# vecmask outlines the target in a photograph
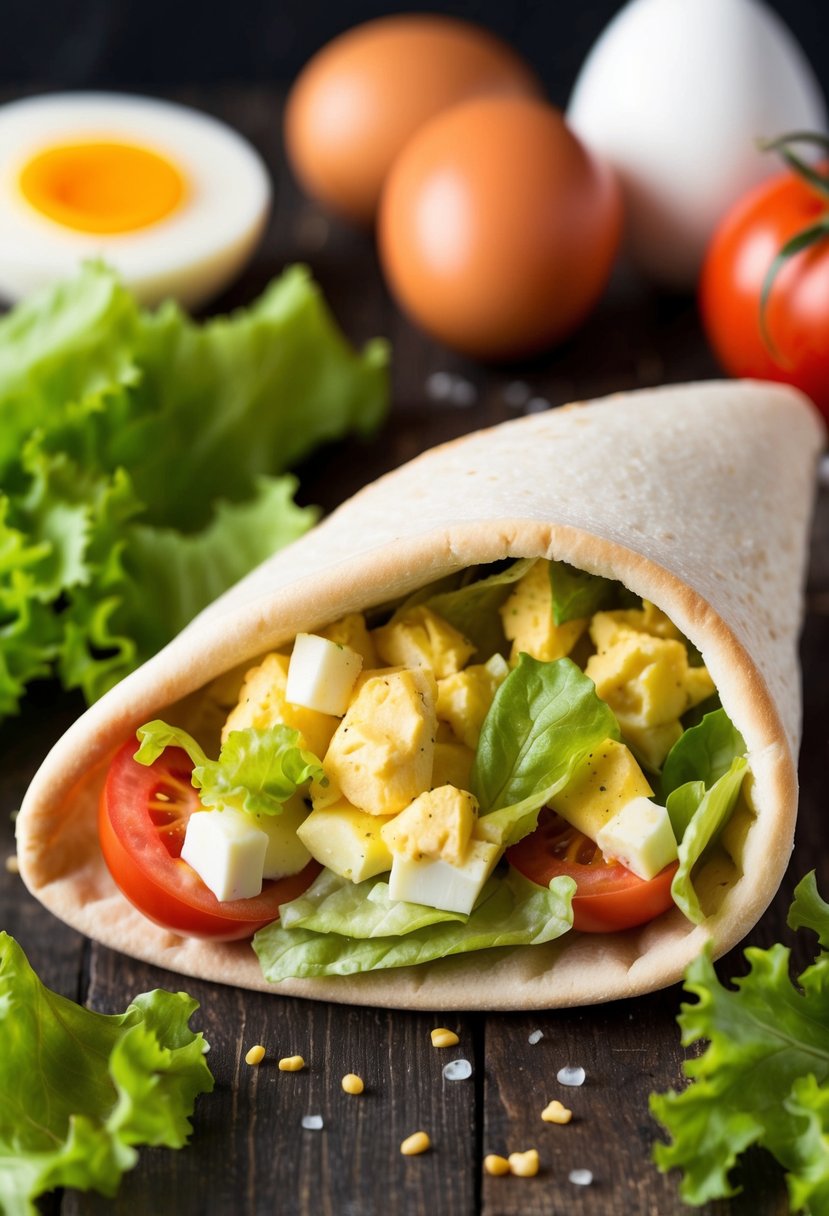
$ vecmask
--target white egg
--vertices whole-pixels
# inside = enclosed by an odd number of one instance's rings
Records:
[[[11,302],[52,281],[73,274],[81,260],[98,256],[114,267],[143,303],[152,304],[171,296],[188,308],[197,307],[226,286],[240,272],[261,237],[270,209],[271,186],[263,161],[249,143],[226,125],[191,108],[155,100],[115,93],[52,94],[0,106],[0,294]]]
[[[694,285],[706,246],[722,213],[747,189],[782,168],[776,155],[758,151],[755,141],[796,130],[825,130],[826,111],[820,88],[801,48],[776,14],[756,0],[631,0],[607,27],[589,54],[576,83],[567,114],[569,123],[591,148],[605,156],[617,170],[625,193],[629,252],[640,268],[658,280],[681,288]]]

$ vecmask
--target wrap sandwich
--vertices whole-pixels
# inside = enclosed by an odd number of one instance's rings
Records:
[[[796,649],[816,459],[825,437],[816,413],[800,393],[771,384],[712,382],[622,394],[516,420],[431,450],[362,490],[308,535],[276,555],[216,601],[160,653],[90,708],[52,749],[30,786],[17,820],[19,866],[28,888],[61,919],[112,948],[181,973],[235,985],[336,1001],[409,1008],[500,1009],[578,1005],[638,994],[672,983],[707,941],[717,956],[739,941],[760,917],[780,883],[792,846],[797,803],[800,690]],[[101,852],[122,848],[118,818],[148,773],[174,771],[163,801],[185,785],[208,836],[241,814],[267,830],[290,819],[307,849],[273,872],[283,915],[247,942],[198,937],[152,922],[120,893]],[[593,907],[580,880],[613,871],[636,904],[659,887],[661,901],[619,930],[586,914]],[[215,876],[194,831],[190,844],[172,849],[174,865],[220,909],[244,903]],[[170,816],[156,800],[153,822],[162,835]],[[371,848],[353,852],[361,831]]]

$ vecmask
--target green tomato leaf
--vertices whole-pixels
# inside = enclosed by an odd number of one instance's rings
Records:
[[[36,1216],[34,1198],[57,1187],[70,1186],[114,1197],[123,1173],[137,1162],[135,1146],[143,1144],[182,1148],[191,1133],[190,1118],[197,1095],[213,1090],[213,1080],[205,1060],[206,1042],[187,1025],[198,1004],[186,995],[155,991],[138,997],[123,1014],[110,1016],[92,1012],[46,989],[31,969],[21,948],[4,932],[0,936],[0,1040],[2,1047],[0,1098],[0,1206],[7,1216]]]

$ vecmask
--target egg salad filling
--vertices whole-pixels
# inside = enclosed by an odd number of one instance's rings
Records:
[[[703,659],[663,612],[617,583],[554,561],[524,559],[468,571],[425,588],[394,608],[348,615],[313,633],[300,633],[284,653],[269,653],[246,671],[222,727],[219,760],[211,761],[186,731],[155,721],[139,729],[138,762],[150,765],[171,745],[189,752],[202,808],[189,818],[180,857],[220,901],[256,897],[264,885],[318,863],[310,885],[253,938],[267,979],[338,974],[413,964],[472,950],[548,942],[571,930],[621,929],[646,921],[674,904],[695,923],[705,917],[693,876],[700,861],[723,843],[723,830],[740,802],[748,765],[744,740],[725,715]]]

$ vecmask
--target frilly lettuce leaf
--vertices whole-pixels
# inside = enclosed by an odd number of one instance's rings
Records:
[[[390,900],[388,882],[375,877],[356,884],[324,868],[309,888],[300,896],[280,907],[280,922],[284,929],[300,928],[323,934],[334,933],[351,938],[363,939],[401,936],[441,922],[465,923],[469,917],[463,914],[397,900]]]
[[[295,481],[278,476],[320,443],[376,427],[387,405],[386,347],[375,342],[358,354],[346,344],[304,267],[291,268],[249,308],[198,326],[171,304],[152,314],[142,309],[105,266],[89,264],[74,279],[32,296],[0,321],[0,716],[15,711],[29,681],[52,673],[93,700],[168,641],[191,617],[248,570],[313,524],[315,513],[292,504]]]
[[[136,1146],[144,1144],[180,1148],[187,1142],[191,1131],[190,1118],[197,1095],[213,1090],[213,1079],[204,1057],[207,1047],[202,1035],[190,1031],[188,1021],[198,1005],[184,993],[174,994],[159,990],[137,997],[123,1014],[109,1016],[92,1012],[48,990],[37,978],[19,945],[4,932],[0,936],[0,1207],[6,1216],[36,1216],[34,1198],[54,1188],[69,1186],[114,1196],[123,1173],[137,1162]]]
[[[230,732],[216,760],[209,759],[199,744],[184,730],[156,720],[140,727],[137,733],[141,745],[134,757],[139,763],[150,765],[169,747],[181,747],[193,761],[192,784],[200,791],[199,800],[206,807],[230,807],[252,814],[281,814],[284,803],[305,783],[312,779],[327,783],[321,763],[314,754],[302,747],[299,732],[282,724],[263,729],[249,728]]]
[[[306,267],[294,266],[271,284],[257,301],[233,314],[195,325],[172,303],[145,318],[137,357],[143,376],[135,391],[139,424],[136,434],[119,433],[119,462],[130,469],[138,495],[147,504],[146,523],[189,531],[201,530],[210,519],[212,504],[218,496],[234,503],[248,498],[256,478],[291,469],[317,446],[352,431],[365,435],[377,427],[385,412],[387,345],[381,340],[370,342],[360,354],[353,351],[337,328]]]
[[[819,897],[813,872],[798,885],[788,923],[817,930],[821,947],[814,962],[791,983],[789,949],[779,943],[766,950],[750,948],[744,952],[751,969],[729,989],[719,982],[708,954],[701,955],[686,969],[686,989],[698,1002],[683,1005],[679,1018],[684,1046],[707,1040],[703,1054],[686,1061],[683,1069],[692,1082],[684,1091],[651,1096],[651,1111],[672,1139],[655,1147],[654,1156],[660,1170],[682,1169],[680,1192],[686,1202],[697,1205],[737,1193],[729,1177],[741,1154],[752,1144],[767,1148],[785,1168],[792,1211],[829,1212],[829,952],[829,905]]]
[[[287,978],[354,974],[359,972],[413,965],[468,952],[504,946],[534,945],[549,942],[566,933],[572,925],[571,899],[576,884],[567,877],[553,879],[548,890],[526,879],[512,869],[505,877],[497,875],[489,879],[473,911],[460,924],[455,919],[429,923],[404,933],[398,922],[395,936],[352,938],[337,932],[317,932],[302,928],[285,928],[277,921],[256,933],[253,944],[266,980],[274,983]],[[410,905],[412,919],[420,919],[426,910],[417,905]]]

